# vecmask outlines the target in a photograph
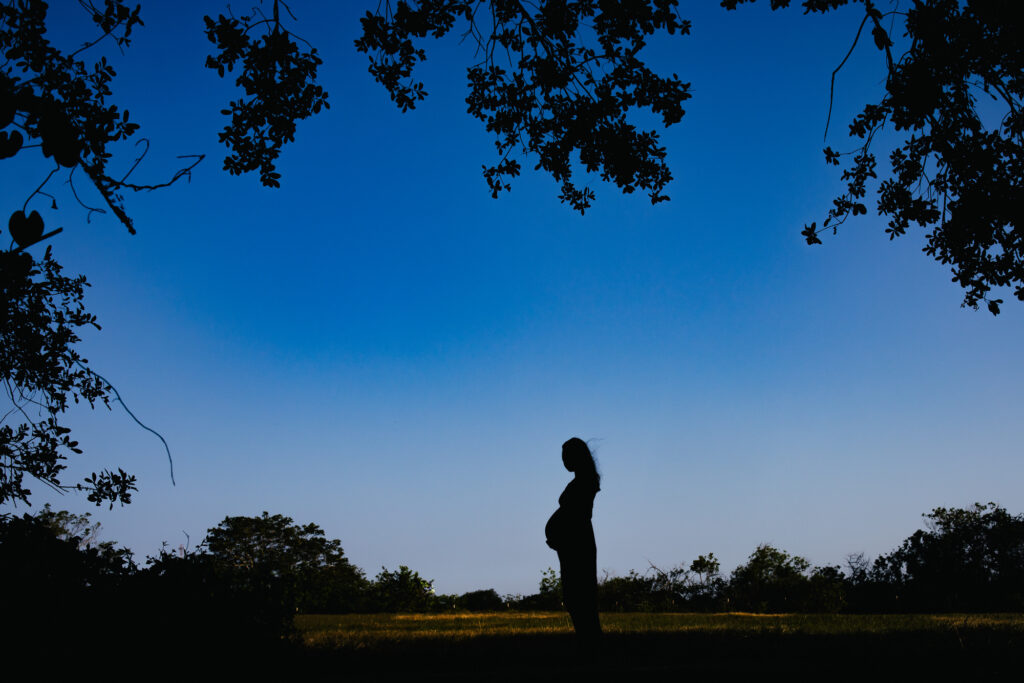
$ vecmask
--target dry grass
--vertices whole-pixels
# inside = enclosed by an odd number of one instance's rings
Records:
[[[605,613],[600,616],[606,634],[637,636],[648,634],[701,634],[729,637],[776,634],[789,634],[811,636],[879,636],[901,634],[960,634],[989,629],[1024,637],[1024,614],[867,615],[767,614],[737,613],[706,614],[702,613]],[[303,644],[319,648],[362,648],[422,639],[458,641],[482,637],[505,637],[555,635],[569,636],[572,632],[571,622],[565,612],[497,612],[491,613],[440,614],[300,615],[295,620]]]
[[[440,638],[458,640],[483,636],[498,636],[572,633],[572,626],[567,614],[551,612],[524,613],[514,612],[443,614],[356,614],[334,615],[300,615],[296,617],[296,626],[305,644],[320,647],[363,647],[382,641],[391,642],[407,640]]]
[[[297,617],[294,655],[287,666],[292,677],[341,677],[347,680],[473,680],[537,681],[542,680],[675,680],[694,677],[763,678],[767,675],[803,679],[856,677],[864,680],[974,679],[1016,680],[1024,666],[1024,614],[871,615],[602,613],[605,634],[597,648],[588,648],[574,638],[568,616],[561,612],[500,612],[471,614],[304,615]]]

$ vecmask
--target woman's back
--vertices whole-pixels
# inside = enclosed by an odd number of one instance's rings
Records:
[[[577,475],[568,484],[559,498],[559,506],[566,509],[573,517],[582,517],[588,520],[592,518],[594,499],[599,489],[597,481]]]

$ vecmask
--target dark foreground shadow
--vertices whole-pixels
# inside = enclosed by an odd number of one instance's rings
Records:
[[[737,636],[694,633],[645,634],[604,634],[598,651],[580,652],[578,640],[567,634],[481,637],[460,641],[420,640],[358,651],[296,651],[294,664],[312,674],[344,671],[350,676],[366,680],[382,678],[472,679],[484,673],[490,679],[570,680],[581,673],[593,679],[646,680],[693,675],[799,674],[845,678],[910,676],[972,674],[1017,675],[1024,663],[1024,634],[996,630],[976,629],[967,634],[907,633],[888,635],[851,635],[835,636],[770,634]]]
[[[23,632],[19,654],[24,660],[45,663],[49,674],[80,672],[83,660],[121,668],[209,675],[255,673],[262,678],[279,673],[293,680],[314,675],[319,680],[536,680],[576,680],[581,674],[592,680],[665,680],[687,676],[770,674],[888,680],[899,677],[937,676],[942,679],[989,674],[1008,681],[1024,667],[1024,631],[980,627],[962,632],[905,632],[885,635],[725,634],[691,632],[631,634],[605,633],[598,649],[587,651],[572,634],[479,636],[462,639],[418,637],[347,648],[307,647],[294,640],[248,642],[205,633],[200,641],[185,634],[155,633],[140,629],[119,639],[105,639],[100,634],[64,633],[59,627],[30,639]]]

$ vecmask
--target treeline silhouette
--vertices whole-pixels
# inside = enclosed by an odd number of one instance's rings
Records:
[[[182,640],[262,648],[290,630],[295,613],[562,610],[561,581],[553,568],[543,572],[537,594],[500,596],[493,588],[454,595],[436,594],[431,581],[405,566],[381,570],[372,580],[346,559],[337,540],[329,540],[315,523],[300,527],[282,515],[225,518],[196,549],[165,547],[139,567],[129,551],[110,542],[96,543],[98,525],[90,525],[88,516],[44,509],[36,515],[0,516],[0,560],[7,618],[27,640],[59,623],[77,626],[83,643],[101,633],[141,646]],[[963,612],[1024,611],[1024,515],[1012,515],[993,502],[964,508],[937,508],[925,515],[925,528],[915,532],[897,548],[871,562],[860,553],[848,556],[845,566],[814,567],[805,559],[765,544],[756,548],[746,562],[725,576],[713,554],[700,556],[687,565],[664,569],[653,566],[621,576],[605,576],[599,586],[600,611],[894,612]]]
[[[744,563],[725,576],[714,553],[701,556],[689,563],[666,569],[651,565],[643,572],[632,570],[624,577],[606,576],[599,583],[599,607],[601,612],[702,611],[744,611],[766,613],[916,613],[1024,611],[1024,515],[1012,515],[996,503],[974,504],[967,508],[936,508],[924,515],[926,528],[917,530],[896,549],[871,561],[862,553],[850,553],[843,566],[812,566],[806,559],[766,544],[758,546]],[[558,576],[550,569],[544,575],[537,595],[506,599],[508,607],[527,609],[558,609],[559,594]]]

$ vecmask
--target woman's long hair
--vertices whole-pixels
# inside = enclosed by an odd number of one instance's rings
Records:
[[[564,442],[562,449],[563,460],[567,468],[577,476],[594,482],[597,490],[600,490],[600,475],[597,469],[595,460],[586,442],[579,438],[574,437]]]

